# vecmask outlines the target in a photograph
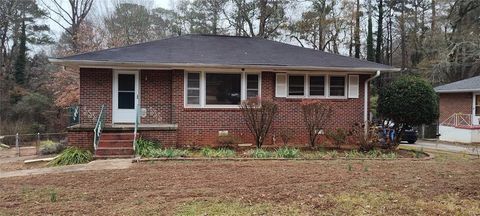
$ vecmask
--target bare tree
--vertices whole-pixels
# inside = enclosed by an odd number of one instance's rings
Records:
[[[320,133],[320,131],[325,129],[324,127],[330,118],[332,111],[330,105],[317,101],[310,100],[306,100],[301,102],[301,107],[304,118],[304,122],[309,136],[309,143],[311,147],[315,147],[316,142],[317,138]]]
[[[248,99],[242,102],[240,106],[246,124],[248,128],[255,138],[256,145],[257,149],[261,147],[266,137],[277,112],[278,108],[277,104],[271,101],[263,101],[256,98],[251,98],[253,99]]]
[[[48,15],[51,20],[59,25],[71,37],[72,49],[77,52],[78,48],[77,39],[79,31],[81,25],[85,20],[92,7],[94,0],[68,0],[68,6],[66,6],[62,3],[66,1],[52,0],[41,0],[51,13],[56,14],[59,18]],[[63,24],[64,21],[67,25]]]

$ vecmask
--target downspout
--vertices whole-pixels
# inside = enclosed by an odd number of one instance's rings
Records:
[[[365,135],[367,135],[369,126],[368,123],[368,113],[369,93],[368,89],[369,85],[369,82],[376,78],[380,76],[380,70],[378,70],[374,76],[366,80],[364,84],[364,126],[364,131]]]

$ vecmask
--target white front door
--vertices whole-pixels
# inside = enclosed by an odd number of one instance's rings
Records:
[[[113,123],[135,123],[136,112],[135,109],[138,103],[139,93],[139,71],[115,70],[113,73],[113,98],[112,119]]]

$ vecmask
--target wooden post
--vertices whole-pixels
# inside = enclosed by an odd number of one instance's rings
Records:
[[[17,132],[16,135],[15,143],[17,151],[17,155],[20,156],[19,141],[19,135]]]

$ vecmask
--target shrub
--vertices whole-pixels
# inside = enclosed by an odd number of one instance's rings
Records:
[[[146,156],[148,157],[159,158],[166,158],[185,157],[187,156],[191,153],[187,150],[176,149],[170,148],[162,149],[158,148],[150,152],[150,154]]]
[[[277,157],[284,158],[295,158],[299,156],[300,151],[298,149],[294,148],[283,147],[278,149],[277,148],[276,153]]]
[[[235,151],[230,149],[222,148],[218,149],[206,148],[202,148],[201,152],[204,157],[218,158],[233,157],[236,155]]]
[[[240,138],[234,135],[230,134],[226,135],[223,135],[218,137],[217,140],[220,146],[222,146],[226,147],[234,144],[238,144],[242,142]]]
[[[93,155],[90,151],[86,150],[79,149],[74,147],[70,147],[66,149],[60,154],[60,155],[50,162],[49,163],[50,166],[58,166],[65,165],[80,164],[87,163],[93,160]]]
[[[259,148],[252,150],[251,149],[248,153],[249,156],[255,158],[268,158],[272,157],[272,153],[268,151],[261,149],[257,149]]]
[[[348,152],[345,152],[345,156],[347,159],[360,158],[364,158],[365,156],[364,154],[356,150],[352,150]]]
[[[381,89],[379,92],[377,111],[382,118],[388,122],[393,121],[394,123],[393,128],[395,131],[396,137],[391,144],[389,148],[397,147],[406,127],[410,126],[426,124],[430,124],[438,119],[438,97],[433,88],[427,81],[417,77],[411,76],[405,76],[393,81],[387,86]]]
[[[242,102],[240,106],[245,122],[248,128],[255,138],[256,147],[259,148],[261,147],[268,133],[274,118],[277,112],[278,108],[277,104],[271,101],[266,101],[255,98],[253,99],[248,99]]]
[[[311,147],[314,147],[319,134],[320,130],[323,130],[325,125],[330,118],[332,110],[328,104],[322,103],[319,101],[306,100],[301,102],[301,109],[303,114],[304,120],[305,125],[308,132],[309,138],[309,143]]]
[[[41,141],[40,144],[40,153],[43,155],[51,154],[55,154],[59,153],[65,149],[65,146],[59,142],[55,142],[51,140],[47,140],[45,141]]]
[[[285,146],[286,146],[292,137],[293,137],[294,133],[293,129],[289,128],[284,128],[280,130],[279,135],[281,139]]]
[[[356,122],[349,132],[349,136],[352,140],[351,141],[356,144],[359,148],[360,151],[367,152],[371,151],[374,147],[379,145],[380,141],[380,139],[376,125],[372,124],[369,124],[370,126],[367,131],[366,135],[364,130],[365,126]]]
[[[159,143],[143,139],[138,139],[136,142],[136,146],[135,151],[137,155],[144,157],[151,157],[153,152],[159,149],[160,148],[160,144]]]
[[[331,130],[327,131],[326,136],[328,139],[332,140],[334,145],[336,148],[340,148],[342,144],[344,144],[346,140],[347,136],[347,132],[344,129],[338,128],[335,130]]]

